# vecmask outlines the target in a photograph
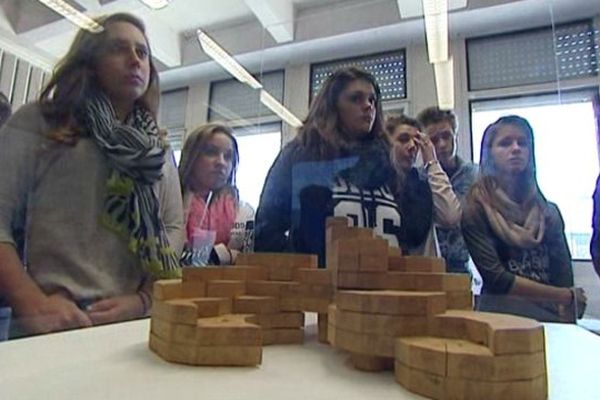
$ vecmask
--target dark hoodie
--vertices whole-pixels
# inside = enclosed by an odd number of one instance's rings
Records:
[[[294,140],[284,147],[273,164],[266,179],[256,217],[255,234],[255,251],[312,253],[319,255],[320,265],[324,267],[325,239],[325,219],[330,216],[346,216],[352,221],[352,225],[373,228],[376,233],[385,238],[394,246],[399,246],[401,216],[389,186],[393,178],[388,146],[383,140],[370,138],[354,148],[344,151],[339,157],[323,159],[315,149],[302,145],[299,140]]]

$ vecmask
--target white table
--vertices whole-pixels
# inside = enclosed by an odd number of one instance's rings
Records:
[[[346,354],[316,341],[315,314],[307,314],[306,340],[304,345],[268,346],[263,349],[263,364],[253,368],[228,368],[194,367],[167,363],[148,350],[147,343],[149,320],[143,320],[0,343],[0,400],[43,399],[141,399],[145,400],[216,399],[342,399],[422,399],[396,383],[392,372],[378,373],[367,373],[354,370],[348,363]],[[600,400],[600,337],[572,325],[546,324],[546,333],[550,399]]]

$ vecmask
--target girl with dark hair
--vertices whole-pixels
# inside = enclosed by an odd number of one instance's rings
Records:
[[[269,171],[261,197],[256,220],[256,251],[288,251],[318,254],[322,267],[324,263],[325,235],[325,219],[329,216],[348,216],[354,225],[373,228],[377,234],[385,238],[394,246],[399,246],[397,234],[400,224],[400,216],[389,185],[392,180],[393,172],[389,158],[389,149],[384,136],[379,86],[372,75],[359,69],[350,67],[336,71],[327,79],[312,104],[307,117],[297,136],[283,148]]]
[[[98,20],[103,29],[99,34],[80,30],[67,54],[59,63],[38,102],[24,106],[10,119],[0,134],[0,286],[0,290],[13,308],[21,334],[46,332],[118,321],[146,315],[151,305],[150,289],[153,278],[179,276],[179,257],[182,245],[182,209],[178,178],[171,151],[155,123],[158,100],[158,78],[142,22],[130,14],[114,14]]]
[[[586,299],[582,289],[573,289],[573,273],[570,254],[564,233],[564,224],[559,210],[556,205],[547,201],[537,185],[533,130],[528,122],[520,116],[504,116],[487,127],[482,138],[480,166],[480,176],[471,189],[463,214],[462,227],[465,240],[474,262],[483,279],[482,295],[479,306],[483,310],[515,313],[542,320],[574,320],[572,308],[582,314]]]
[[[438,162],[434,146],[429,137],[421,132],[422,126],[417,120],[403,115],[389,117],[386,121],[385,127],[391,146],[391,159],[396,172],[395,193],[402,214],[404,218],[402,230],[404,239],[401,245],[405,254],[441,257],[435,227],[453,228],[459,225],[461,217],[460,204],[453,190],[448,177]],[[419,169],[415,166],[416,158],[420,152],[423,163],[423,168]]]
[[[212,123],[201,126],[188,135],[183,148],[179,171],[182,188],[185,214],[186,218],[187,246],[188,251],[184,252],[184,263],[193,264],[191,248],[198,231],[215,232],[214,248],[210,258],[213,264],[233,264],[238,252],[251,250],[246,236],[252,234],[254,211],[250,205],[240,200],[238,190],[235,184],[235,178],[239,161],[238,145],[231,129],[227,125]]]

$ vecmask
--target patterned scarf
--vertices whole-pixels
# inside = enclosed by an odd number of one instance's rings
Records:
[[[107,195],[101,220],[104,225],[126,238],[129,243],[128,248],[139,257],[142,267],[157,278],[178,277],[180,273],[178,258],[169,244],[164,225],[159,213],[159,203],[152,185],[161,179],[165,151],[158,134],[158,128],[151,114],[141,106],[136,106],[124,124],[117,120],[113,107],[103,94],[91,95],[77,116],[107,159],[112,169],[107,182]]]
[[[494,190],[493,195],[498,206],[493,207],[486,199],[482,192],[480,187],[474,187],[474,193],[475,197],[482,206],[484,210],[492,229],[501,240],[510,245],[524,249],[529,249],[535,247],[540,244],[544,236],[545,228],[545,222],[544,213],[538,201],[534,201],[536,193],[532,191],[529,197],[530,200],[525,202],[530,204],[519,204],[510,199],[506,193],[498,187]]]

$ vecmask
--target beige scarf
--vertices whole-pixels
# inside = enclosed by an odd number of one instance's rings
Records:
[[[510,199],[506,193],[501,189],[497,187],[491,195],[495,198],[499,208],[494,208],[482,195],[481,188],[477,188],[476,197],[483,207],[489,222],[496,235],[507,244],[524,249],[530,249],[540,244],[544,236],[545,228],[545,221],[543,209],[538,201],[533,201],[533,205],[529,207],[519,204]],[[536,196],[535,189],[529,198]],[[524,204],[531,203],[527,200]]]

